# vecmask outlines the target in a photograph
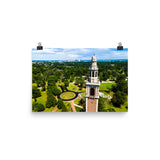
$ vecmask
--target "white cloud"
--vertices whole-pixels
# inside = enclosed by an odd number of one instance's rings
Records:
[[[127,59],[128,55],[128,51],[116,51],[116,49],[102,48],[44,48],[42,51],[32,50],[32,59],[35,60],[74,60],[78,58],[78,59],[87,60],[91,59],[92,55],[95,53],[97,57],[97,59],[117,59]]]

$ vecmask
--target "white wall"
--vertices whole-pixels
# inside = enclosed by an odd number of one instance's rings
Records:
[[[76,160],[88,159],[97,160],[118,160],[141,160],[160,159],[159,151],[160,135],[159,127],[160,117],[159,91],[160,87],[159,66],[159,38],[160,34],[159,30],[160,26],[159,21],[159,7],[158,0],[136,0],[132,1],[122,0],[121,1],[115,0],[110,1],[102,0],[53,0],[38,0],[30,1],[12,0],[1,1],[0,8],[0,17],[1,21],[0,30],[0,85],[0,151],[0,159],[5,160],[15,159],[18,160],[32,160],[30,159],[47,160]],[[124,46],[129,48],[129,113],[97,113],[93,114],[69,113],[58,113],[54,114],[50,113],[31,113],[31,48],[36,46],[38,42],[42,42],[42,45],[46,47],[65,47],[70,48],[77,47],[81,48],[104,47],[116,47],[120,40]]]

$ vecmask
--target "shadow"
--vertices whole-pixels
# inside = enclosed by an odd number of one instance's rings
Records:
[[[31,114],[36,118],[68,118],[66,119],[73,117],[71,118],[77,119],[82,118],[80,119],[97,118],[118,118],[116,117],[122,118],[126,117],[128,114],[128,112],[32,112]]]

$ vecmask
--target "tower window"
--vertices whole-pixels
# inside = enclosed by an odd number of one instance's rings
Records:
[[[94,88],[91,88],[90,91],[90,95],[93,96],[94,96],[95,92]]]
[[[94,72],[92,72],[92,77],[94,77]]]
[[[97,72],[95,72],[95,77],[97,77]]]

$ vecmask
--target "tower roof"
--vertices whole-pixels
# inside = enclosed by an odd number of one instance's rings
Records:
[[[95,53],[92,57],[91,61],[91,65],[89,69],[92,70],[98,70],[97,63],[97,59],[95,55]]]
[[[95,53],[92,57],[92,61],[97,61],[97,59],[95,55]]]

